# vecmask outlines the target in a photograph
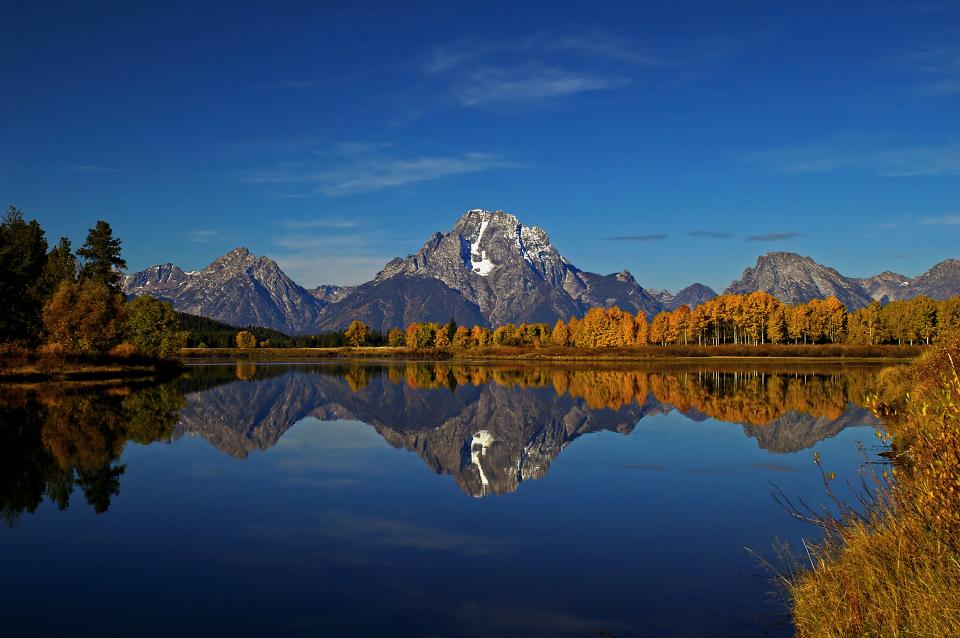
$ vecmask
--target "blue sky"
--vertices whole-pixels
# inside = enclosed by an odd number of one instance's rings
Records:
[[[547,230],[558,249],[580,268],[605,273],[627,268],[647,287],[675,289],[696,280],[721,289],[765,251],[799,251],[855,277],[890,269],[912,276],[960,250],[960,2],[851,3],[683,2],[659,3],[320,3],[53,3],[4,1],[0,48],[0,204],[15,204],[44,225],[51,240],[66,234],[79,243],[98,217],[109,220],[121,238],[131,270],[166,261],[197,269],[237,245],[271,257],[304,286],[369,280],[391,257],[415,252],[433,231],[448,230],[463,211],[473,208],[503,209]]]

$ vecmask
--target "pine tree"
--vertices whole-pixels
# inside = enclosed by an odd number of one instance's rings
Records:
[[[48,254],[41,274],[39,286],[42,296],[47,299],[53,295],[64,281],[75,281],[77,270],[77,260],[73,254],[70,240],[65,237],[61,237],[59,244],[52,249]]]
[[[120,271],[128,266],[121,256],[121,241],[113,236],[112,229],[106,221],[98,220],[94,228],[89,229],[85,244],[77,251],[77,255],[85,261],[80,275],[82,279],[91,279],[105,284],[116,290],[120,288]]]
[[[42,229],[36,220],[26,222],[20,209],[10,206],[0,225],[0,340],[12,339],[34,341],[38,338],[42,322],[41,318],[43,297],[39,289],[39,282],[46,260],[47,243]]]

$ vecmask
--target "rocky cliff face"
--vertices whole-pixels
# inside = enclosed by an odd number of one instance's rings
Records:
[[[124,288],[127,295],[145,294],[170,302],[176,310],[210,318],[238,327],[255,325],[272,328],[290,334],[304,333],[313,330],[324,303],[294,282],[282,272],[275,262],[265,257],[257,257],[244,248],[238,248],[215,260],[200,272],[186,273],[172,264],[157,266],[126,277]]]
[[[483,319],[477,323],[494,326],[510,322],[553,322],[557,319],[581,316],[590,306],[613,306],[654,315],[663,307],[627,273],[604,276],[582,271],[571,264],[553,247],[546,232],[541,228],[524,226],[515,216],[501,211],[493,212],[476,209],[466,212],[449,232],[433,235],[416,254],[389,262],[372,282],[360,286],[345,299],[328,307],[319,319],[323,329],[342,329],[353,319],[367,317],[381,320],[373,326],[384,330],[399,324],[386,324],[386,313],[369,310],[385,292],[392,297],[392,315],[410,317],[414,320],[445,320],[458,314],[466,317],[478,313]],[[445,305],[446,316],[425,316],[418,310],[394,305],[405,298],[396,294],[398,287],[410,291],[410,298],[424,298],[428,294],[438,295]]]
[[[867,305],[873,300],[859,281],[845,277],[832,268],[821,265],[808,257],[786,252],[776,252],[759,257],[755,267],[745,269],[740,279],[731,283],[724,293],[731,294],[746,294],[757,291],[766,292],[789,304],[805,303],[813,299],[824,299],[833,295],[849,309],[857,309]]]

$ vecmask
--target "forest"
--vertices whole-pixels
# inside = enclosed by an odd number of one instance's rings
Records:
[[[590,308],[583,317],[548,323],[507,324],[495,328],[458,326],[452,319],[447,323],[417,322],[393,329],[384,335],[355,320],[345,331],[295,337],[262,327],[237,328],[211,319],[175,312],[170,304],[144,296],[127,300],[122,290],[122,269],[126,268],[119,241],[106,221],[98,220],[76,252],[66,236],[51,248],[37,220],[26,221],[22,212],[11,205],[0,224],[0,303],[7,310],[0,318],[0,346],[8,353],[28,351],[50,360],[66,356],[173,357],[183,348],[338,348],[348,346],[385,346],[422,350],[444,350],[507,346],[587,349],[651,346],[754,346],[788,344],[930,345],[960,326],[960,297],[937,302],[924,296],[883,304],[876,302],[850,313],[835,297],[790,306],[765,292],[719,296],[692,309],[685,305],[647,320],[642,312],[635,315],[618,308]]]
[[[508,324],[495,328],[458,326],[452,320],[448,323],[411,323],[404,329],[392,329],[386,336],[386,343],[391,346],[413,348],[466,348],[496,346],[552,346],[580,348],[655,346],[752,346],[785,344],[930,345],[960,326],[960,296],[939,302],[923,296],[884,304],[876,302],[850,313],[835,297],[793,305],[786,304],[762,291],[745,295],[722,295],[692,309],[684,305],[671,312],[658,313],[649,323],[642,312],[635,315],[617,308],[591,308],[584,317],[557,321],[553,326],[543,323]]]

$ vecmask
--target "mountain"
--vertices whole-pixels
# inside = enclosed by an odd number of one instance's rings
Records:
[[[936,300],[942,300],[960,295],[960,260],[948,259],[936,264],[927,271],[914,279],[890,271],[886,271],[878,275],[859,280],[872,298],[883,303],[890,301],[910,299],[919,296],[926,296]]]
[[[354,320],[358,320],[378,330],[385,331],[395,327],[402,327],[414,322],[447,322],[451,317],[460,325],[489,325],[487,320],[476,304],[471,304],[457,291],[452,289],[440,280],[423,276],[394,276],[369,282],[357,287],[340,302],[328,306],[319,318],[318,330],[343,330]]]
[[[906,288],[905,298],[911,298],[922,295],[938,300],[942,300],[960,295],[960,259],[949,259],[938,263],[926,272],[912,280]]]
[[[525,226],[512,214],[473,209],[461,216],[450,232],[434,234],[416,254],[390,261],[372,281],[357,287],[348,296],[324,309],[319,319],[319,329],[343,329],[355,318],[382,330],[413,321],[446,321],[452,316],[460,323],[476,323],[495,326],[510,322],[554,322],[558,319],[582,315],[592,306],[618,306],[626,310],[652,315],[663,309],[662,305],[636,282],[630,272],[602,275],[582,271],[574,266],[553,247],[546,232],[542,228]]]
[[[126,277],[124,281],[124,292],[130,296],[147,295],[170,302],[176,310],[217,320],[235,326],[262,326],[290,334],[310,332],[314,329],[319,314],[325,303],[287,277],[275,262],[265,257],[257,257],[245,248],[237,248],[216,260],[201,271],[188,273],[171,264],[155,266]]]
[[[179,287],[187,282],[194,273],[188,273],[172,263],[166,263],[150,267],[144,270],[125,277],[123,289],[136,292],[128,292],[128,294],[146,294],[158,298],[165,298]]]
[[[757,291],[766,292],[789,304],[805,303],[813,299],[824,299],[833,295],[849,309],[857,309],[870,304],[872,298],[859,280],[845,277],[834,269],[822,265],[808,257],[786,252],[773,252],[758,258],[755,267],[745,269],[740,279],[732,282],[726,290],[725,294],[746,294]]]
[[[699,283],[695,283],[681,290],[675,295],[666,290],[657,292],[651,291],[651,295],[663,305],[665,309],[671,311],[685,304],[692,309],[705,302],[716,297],[717,293],[709,287]]]
[[[130,296],[145,294],[171,302],[176,310],[238,326],[258,325],[294,335],[344,329],[355,319],[381,331],[422,321],[446,322],[453,317],[458,324],[496,326],[508,323],[547,322],[583,316],[589,308],[616,306],[634,313],[642,312],[648,317],[686,304],[692,308],[716,296],[713,289],[698,283],[674,293],[645,290],[628,271],[605,275],[580,270],[558,252],[543,229],[523,225],[515,215],[476,209],[465,212],[448,232],[433,234],[416,254],[390,260],[371,282],[349,287],[322,285],[308,291],[295,283],[273,261],[238,247],[200,271],[187,272],[168,262],[125,277],[124,290]],[[835,296],[850,309],[862,308],[873,300],[905,299],[924,294],[938,300],[960,294],[960,260],[945,260],[914,280],[889,271],[863,279],[849,278],[804,256],[778,251],[762,256],[726,289],[725,293],[767,292],[790,304]]]
[[[880,274],[871,277],[863,278],[858,280],[872,299],[885,303],[890,301],[904,298],[912,282],[911,278],[899,274],[891,271],[886,271]]]
[[[322,285],[308,291],[316,298],[325,304],[334,303],[340,301],[350,294],[354,290],[354,286]]]

